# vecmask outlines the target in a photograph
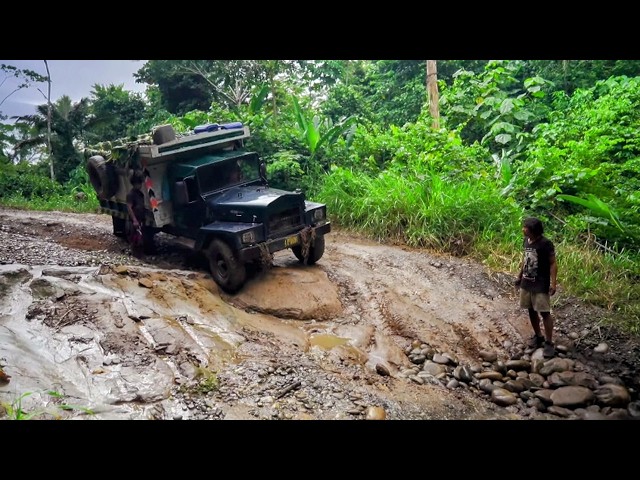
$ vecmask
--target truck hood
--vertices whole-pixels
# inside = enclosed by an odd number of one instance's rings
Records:
[[[243,210],[250,209],[259,209],[267,207],[278,200],[292,203],[296,203],[304,199],[302,193],[289,192],[277,189],[260,186],[248,186],[244,187],[234,187],[221,194],[209,196],[206,200],[207,204],[212,208],[228,207],[231,208],[236,207]]]

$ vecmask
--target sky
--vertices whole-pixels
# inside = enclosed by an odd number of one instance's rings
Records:
[[[124,89],[136,92],[144,92],[146,85],[135,82],[133,75],[144,65],[145,60],[47,60],[51,77],[51,101],[54,102],[63,95],[68,95],[75,103],[83,97],[89,97],[94,84],[107,85],[123,85]],[[0,106],[0,113],[10,117],[35,113],[35,106],[46,103],[47,82],[33,84],[28,88],[24,88],[10,95]],[[43,60],[0,60],[0,64],[10,65],[22,69],[30,69],[44,76],[48,74]],[[13,77],[5,78],[4,72],[0,72],[0,103],[19,85],[19,80]]]

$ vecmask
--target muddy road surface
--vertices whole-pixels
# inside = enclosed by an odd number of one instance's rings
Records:
[[[326,238],[326,253],[315,266],[300,265],[290,250],[275,254],[271,265],[252,273],[241,293],[225,295],[209,277],[205,262],[176,239],[162,233],[157,236],[158,255],[135,258],[124,240],[112,235],[109,216],[0,209],[0,418],[69,419],[316,419],[320,420],[509,419],[636,419],[640,416],[638,360],[639,342],[605,326],[603,313],[566,296],[561,285],[554,301],[558,355],[550,360],[525,345],[531,332],[526,315],[517,305],[512,272],[489,272],[481,265],[463,258],[435,256],[424,250],[381,244],[335,229]]]

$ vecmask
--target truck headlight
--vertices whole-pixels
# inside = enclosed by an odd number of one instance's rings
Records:
[[[249,231],[242,234],[242,243],[255,243],[255,232],[253,231]]]
[[[325,214],[324,209],[320,208],[314,211],[313,216],[314,220],[317,221],[323,220],[325,218]]]

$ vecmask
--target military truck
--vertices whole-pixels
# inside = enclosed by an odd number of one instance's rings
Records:
[[[126,196],[132,187],[129,180],[134,172],[142,174],[146,211],[145,230],[152,233],[163,232],[178,237],[206,256],[213,279],[224,292],[237,293],[247,281],[247,265],[270,263],[273,253],[289,248],[301,263],[312,265],[322,258],[325,248],[325,235],[331,231],[325,204],[308,201],[299,189],[293,192],[270,188],[266,176],[266,165],[257,153],[244,149],[244,141],[250,137],[249,128],[241,123],[209,124],[198,127],[190,134],[178,136],[170,125],[155,127],[149,139],[138,140],[89,158],[86,165],[91,183],[95,189],[102,212],[113,216],[113,234],[123,236],[128,218]]]

